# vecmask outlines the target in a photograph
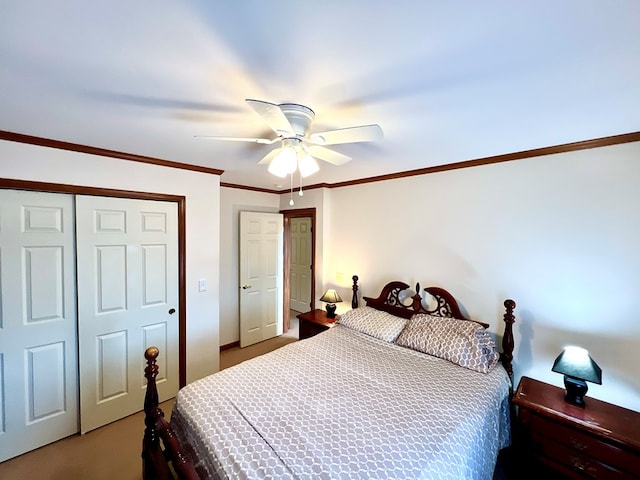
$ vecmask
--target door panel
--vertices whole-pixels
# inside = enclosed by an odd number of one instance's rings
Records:
[[[301,312],[306,312],[312,309],[311,300],[311,271],[312,243],[311,218],[304,217],[290,219],[290,242],[291,246],[290,277],[290,291],[291,301],[290,305],[291,309]]]
[[[27,363],[27,383],[29,403],[27,418],[27,424],[41,421],[65,411],[65,391],[64,378],[66,370],[63,341],[50,344],[26,349]]]
[[[240,346],[244,347],[282,334],[283,324],[283,214],[252,212],[240,212]]]
[[[142,374],[144,366],[143,352],[148,346],[157,345],[162,351],[158,387],[160,401],[172,398],[178,390],[178,310],[177,207],[176,203],[101,197],[77,196],[76,203],[78,222],[77,234],[78,244],[79,341],[81,400],[81,432],[85,432],[140,410],[144,399],[145,380]]]
[[[69,195],[7,190],[0,190],[0,457],[1,461],[76,433],[78,429],[77,361],[75,289],[74,220],[73,197]]]

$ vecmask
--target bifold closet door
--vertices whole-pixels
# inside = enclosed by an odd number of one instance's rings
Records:
[[[69,195],[9,190],[0,190],[0,462],[78,432],[77,357],[75,291],[74,218],[73,196]]]
[[[160,401],[172,398],[178,390],[178,254],[177,203],[88,196],[76,196],[77,235],[78,319],[80,378],[81,432],[85,432],[141,410],[143,405],[146,382],[143,374],[144,364],[143,351],[149,346],[154,345],[160,348],[158,383]]]

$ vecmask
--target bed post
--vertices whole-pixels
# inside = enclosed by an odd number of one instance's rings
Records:
[[[358,308],[358,298],[357,294],[358,288],[357,281],[358,283],[359,278],[356,274],[352,276],[353,283],[352,290],[353,290],[351,306],[353,310],[354,309]]]
[[[144,404],[145,420],[146,427],[144,433],[142,449],[143,469],[143,480],[169,480],[175,478],[182,480],[200,480],[200,476],[186,454],[170,424],[164,417],[164,413],[160,407],[156,381],[158,370],[156,360],[159,354],[159,349],[153,346],[147,348],[144,355],[147,361],[147,365],[145,369],[145,377],[147,381]],[[168,466],[170,461],[174,469]]]
[[[154,413],[154,411],[158,406],[158,396],[156,382],[156,377],[158,373],[158,367],[156,362],[159,352],[157,347],[153,346],[146,349],[144,355],[147,362],[147,365],[144,371],[147,381],[147,385],[144,402],[145,422],[146,427],[144,433],[142,449],[143,469],[143,480],[150,480],[155,479],[158,471],[157,459],[163,457],[160,442],[160,438]]]
[[[515,321],[515,317],[513,312],[516,306],[516,302],[511,299],[504,300],[504,305],[506,309],[504,316],[505,328],[502,340],[502,347],[503,351],[501,361],[511,380],[513,386],[513,369],[512,365],[514,345],[513,331],[512,326]]]

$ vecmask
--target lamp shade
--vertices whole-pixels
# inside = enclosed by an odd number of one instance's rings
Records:
[[[587,350],[580,347],[572,346],[568,346],[563,351],[556,359],[552,367],[552,371],[558,373],[574,378],[598,384],[602,384],[602,370],[590,356]]]
[[[336,303],[341,302],[343,301],[337,292],[333,289],[329,289],[321,296],[320,301],[328,303]]]

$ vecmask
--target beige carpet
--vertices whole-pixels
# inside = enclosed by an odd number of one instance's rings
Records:
[[[287,344],[298,340],[298,320],[292,313],[291,325],[291,329],[285,334],[244,348],[236,347],[221,352],[220,359],[220,370],[242,362],[243,361],[269,352]]]
[[[140,454],[144,425],[144,413],[138,413],[83,435],[75,435],[7,461],[0,463],[0,480],[11,480],[36,479],[43,480],[140,480],[142,471]],[[220,356],[220,368],[223,369],[298,340],[297,319],[292,314],[292,329],[286,334],[242,349],[236,348],[222,352]],[[162,403],[163,411],[169,416],[172,408],[173,400]]]

